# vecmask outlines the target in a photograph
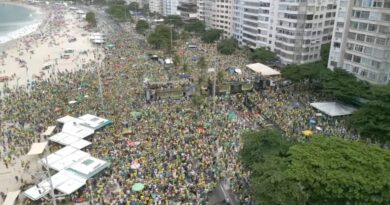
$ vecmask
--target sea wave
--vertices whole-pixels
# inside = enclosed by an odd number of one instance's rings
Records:
[[[41,21],[37,22],[35,21],[30,24],[16,30],[8,33],[2,36],[0,36],[0,44],[2,44],[12,40],[20,38],[29,34],[37,30],[37,29],[41,23]]]

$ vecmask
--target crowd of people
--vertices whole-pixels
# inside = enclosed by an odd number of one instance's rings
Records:
[[[240,134],[247,129],[256,129],[270,125],[278,127],[289,137],[302,138],[302,130],[309,129],[308,119],[315,116],[324,133],[346,135],[350,136],[342,123],[330,123],[334,120],[316,116],[316,112],[307,104],[320,96],[313,96],[305,92],[291,92],[290,88],[224,96],[219,96],[214,102],[206,97],[204,104],[196,105],[186,98],[173,100],[169,98],[146,102],[143,93],[145,79],[152,81],[163,81],[180,79],[178,74],[184,72],[180,67],[167,69],[146,57],[151,52],[164,56],[162,52],[144,48],[141,38],[136,33],[126,32],[110,37],[115,48],[105,48],[105,57],[102,64],[92,60],[85,64],[85,69],[72,72],[54,72],[53,76],[41,81],[33,89],[18,88],[8,93],[0,99],[1,117],[0,151],[1,166],[10,166],[16,163],[23,163],[25,168],[30,162],[20,161],[20,157],[26,154],[31,144],[40,140],[40,135],[59,118],[66,115],[77,116],[89,113],[104,117],[113,121],[112,125],[94,134],[92,138],[92,145],[84,149],[93,156],[110,162],[110,167],[88,181],[88,185],[70,196],[73,202],[90,200],[97,204],[137,205],[142,204],[207,204],[209,193],[221,183],[227,184],[237,200],[242,204],[250,204],[251,199],[248,180],[249,174],[239,163]],[[197,50],[180,47],[184,52],[182,57],[190,63],[190,73],[193,80],[202,75],[202,71],[196,68],[196,61],[192,61],[193,56],[205,56],[209,65],[223,69],[232,66],[244,69],[248,61],[242,53],[232,56],[224,56],[217,53],[215,45],[202,44],[198,39],[195,43],[204,50]],[[133,192],[132,187],[135,183],[142,183],[146,187],[141,191]],[[250,74],[245,72],[242,76],[226,74],[228,79],[242,79]],[[251,100],[255,107],[249,108],[243,104],[245,97]],[[60,145],[50,145],[51,152],[59,149]],[[30,204],[35,203],[25,198],[21,204]],[[132,170],[131,165],[136,162],[141,166]],[[229,113],[237,114],[236,119],[229,118]],[[76,104],[68,104],[73,100],[77,100]],[[135,111],[140,115],[132,115]],[[43,204],[48,202],[38,201]]]

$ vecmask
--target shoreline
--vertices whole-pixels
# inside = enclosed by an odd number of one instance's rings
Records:
[[[11,89],[25,88],[31,89],[33,83],[53,78],[55,79],[58,72],[68,71],[72,72],[77,70],[84,69],[91,63],[100,61],[104,58],[100,58],[104,53],[89,41],[88,34],[90,32],[84,29],[87,22],[77,14],[66,7],[46,6],[40,7],[45,10],[45,17],[39,27],[33,32],[20,38],[14,39],[5,43],[0,45],[0,75],[1,79],[0,86],[0,98],[3,94],[4,88]],[[71,53],[64,53],[71,48]]]
[[[2,38],[9,39],[4,42],[0,42],[0,52],[2,52],[11,49],[9,45],[15,44],[15,40],[19,40],[34,34],[41,28],[46,21],[48,16],[46,11],[45,11],[40,7],[36,5],[35,6],[27,4],[24,2],[17,2],[3,1],[5,2],[0,2],[0,4],[14,5],[17,6],[23,7],[36,13],[36,18],[29,22],[26,22],[29,24],[16,30],[14,30],[3,36],[0,39]],[[15,34],[15,37],[12,36],[12,34]]]

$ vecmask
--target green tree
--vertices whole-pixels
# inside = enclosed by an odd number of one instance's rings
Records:
[[[139,4],[136,2],[132,2],[128,5],[127,9],[130,11],[137,12],[139,9]]]
[[[136,31],[141,34],[145,34],[145,32],[149,29],[149,25],[147,21],[143,20],[139,20],[136,25]]]
[[[210,29],[206,31],[205,31],[202,36],[202,41],[206,43],[214,43],[216,41],[220,39],[222,31],[218,29]]]
[[[217,46],[217,50],[222,54],[226,55],[230,55],[233,54],[238,47],[238,43],[236,39],[230,38],[232,39],[226,39],[219,42]]]
[[[189,22],[185,24],[184,29],[189,32],[198,34],[202,34],[205,30],[205,24],[201,21],[197,19],[192,19],[188,21]]]
[[[338,138],[319,137],[312,138],[311,143],[302,143],[292,146],[289,151],[290,164],[287,171],[288,176],[299,182],[303,189],[309,196],[308,203],[313,205],[320,204],[354,204],[381,205],[390,204],[390,151],[387,149],[381,149],[373,145],[369,145],[359,142],[348,141]]]
[[[203,56],[201,56],[198,60],[197,65],[201,70],[205,70],[207,67],[207,62],[205,57]]]
[[[96,15],[92,12],[88,12],[86,15],[86,20],[90,26],[91,25],[92,27],[96,27],[97,22],[95,16]]]
[[[293,179],[287,172],[290,163],[288,158],[271,155],[265,159],[263,163],[256,163],[253,167],[253,172],[251,178],[251,187],[253,191],[254,200],[256,204],[263,205],[302,205],[306,203],[308,199],[308,195],[302,188],[299,182]]]
[[[181,17],[177,15],[169,15],[164,18],[164,21],[165,23],[174,25],[175,28],[179,28],[183,26],[184,24],[184,23]]]
[[[266,158],[273,156],[286,156],[288,149],[291,145],[282,135],[278,130],[272,129],[263,129],[265,130],[253,131],[248,131],[243,134],[242,133],[243,147],[240,152],[240,155],[244,166],[248,168],[255,164],[260,162],[264,162]]]
[[[254,50],[249,56],[250,61],[255,62],[267,63],[273,61],[277,59],[277,58],[276,54],[269,50],[265,48],[258,48]]]
[[[147,40],[148,40],[149,44],[151,44],[155,49],[165,48],[169,50],[171,49],[171,30],[172,32],[172,40],[175,40],[177,37],[177,35],[175,31],[168,26],[163,24],[161,24],[156,27],[153,33],[150,34]]]
[[[118,4],[114,4],[110,5],[106,12],[112,16],[112,17],[117,19],[118,20],[123,21],[132,19],[129,16],[129,10],[128,6],[127,6],[121,2],[116,3]]]
[[[371,87],[366,97],[370,101],[357,111],[353,113],[349,120],[350,125],[360,133],[363,138],[368,138],[374,141],[382,143],[389,143],[390,139],[390,85],[381,86],[377,85]]]
[[[354,75],[348,72],[343,69],[334,69],[333,73],[321,79],[322,84],[324,89],[324,92],[331,96],[333,96],[337,99],[346,103],[350,103],[357,97],[361,97],[365,96],[368,91],[369,87],[368,83],[357,79]]]

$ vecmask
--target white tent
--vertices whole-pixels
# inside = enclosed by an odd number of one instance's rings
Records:
[[[81,139],[69,145],[71,146],[78,149],[82,149],[92,144],[91,142]]]
[[[89,114],[85,114],[85,115],[79,117],[80,120],[84,121],[84,122],[80,124],[91,129],[96,130],[108,125],[112,123],[112,121],[93,115]]]
[[[340,103],[334,102],[313,102],[315,103],[310,103],[311,106],[328,115],[333,117],[336,116],[340,116],[349,115],[353,113],[356,109],[353,107],[348,106]]]
[[[89,156],[91,156],[87,153],[79,150],[75,152],[54,162],[55,163],[49,163],[49,167],[52,169],[59,171],[60,171],[67,168],[80,161]],[[42,160],[44,160],[43,158]]]
[[[3,203],[3,205],[14,205],[15,201],[18,196],[20,192],[20,190],[15,191],[9,192],[8,191],[6,198]]]
[[[77,175],[77,174],[67,170],[62,170],[56,174],[51,177],[53,188],[67,195],[72,193],[86,184],[86,179]],[[37,185],[30,188],[23,193],[24,195],[33,200],[37,200],[41,198],[50,192],[50,183],[48,178]]]
[[[94,134],[94,130],[89,128],[85,126],[87,124],[83,121],[81,121],[80,124],[76,123],[65,123],[62,129],[62,132],[72,135],[79,138],[85,138]]]
[[[49,126],[46,131],[41,135],[46,136],[50,136],[53,132],[55,130],[56,126]]]
[[[68,168],[70,169],[67,170],[71,170],[75,172],[88,179],[89,178],[100,172],[100,171],[109,166],[109,163],[105,161],[90,156],[88,157],[87,157],[75,164]]]
[[[277,76],[281,74],[280,72],[274,69],[270,68],[270,67],[260,63],[253,63],[255,64],[250,64],[246,65],[246,67],[257,73],[261,74],[263,76]]]
[[[33,143],[28,153],[26,154],[29,155],[37,155],[43,153],[48,142],[47,141],[45,142],[37,143]]]

